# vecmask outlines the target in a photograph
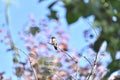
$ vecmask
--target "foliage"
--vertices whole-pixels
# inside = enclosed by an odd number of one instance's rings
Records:
[[[54,20],[50,20],[48,21],[45,19],[40,19],[39,23],[37,25],[35,22],[34,18],[30,19],[31,23],[29,26],[23,26],[28,28],[27,29],[26,31],[25,27],[24,30],[20,32],[19,33],[19,37],[20,35],[22,41],[24,41],[25,46],[28,52],[25,54],[30,54],[27,56],[25,55],[27,58],[25,62],[20,61],[20,56],[23,52],[16,48],[18,46],[15,46],[13,39],[12,41],[11,33],[9,29],[9,20],[8,8],[9,4],[8,1],[10,0],[6,0],[6,13],[5,11],[6,16],[6,20],[8,28],[5,32],[8,33],[1,42],[5,42],[5,38],[10,39],[6,42],[9,43],[10,47],[7,51],[12,51],[14,54],[13,60],[14,64],[15,74],[18,78],[24,77],[25,79],[26,80],[30,80],[34,78],[34,72],[31,67],[30,64],[32,64],[33,68],[34,68],[37,75],[38,79],[43,80],[63,80],[63,78],[67,80],[72,80],[77,70],[75,69],[76,65],[73,60],[72,60],[68,57],[62,52],[58,50],[59,51],[55,51],[53,47],[48,43],[51,37],[51,35],[55,35],[59,41],[58,46],[65,51],[69,52],[69,51],[74,49],[72,49],[68,47],[69,35],[64,29],[60,27],[59,17],[55,15],[57,12],[51,8],[60,0],[57,0],[50,4],[48,7],[51,13],[48,17],[49,19],[54,18]],[[120,16],[119,5],[119,0],[114,1],[110,0],[88,0],[88,2],[85,2],[85,0],[61,0],[64,4],[65,9],[66,7],[66,17],[68,24],[71,24],[78,20],[79,17],[84,16],[82,17],[87,17],[91,15],[95,15],[95,21],[93,25],[94,27],[98,27],[98,26],[102,28],[102,30],[99,37],[95,43],[93,49],[98,53],[101,47],[102,42],[105,40],[109,43],[107,49],[110,53],[113,60],[108,66],[107,66],[110,71],[108,72],[103,68],[107,67],[102,62],[98,62],[97,64],[91,63],[91,65],[98,65],[97,66],[96,73],[94,76],[96,80],[101,79],[102,79],[106,80],[110,75],[112,73],[115,71],[120,69],[120,64],[119,66],[120,61],[119,59],[117,60],[115,59],[116,51],[120,50],[120,40],[119,41],[120,35],[120,26],[119,28],[120,22],[119,20]],[[89,63],[88,64],[88,65],[84,67],[78,66],[79,70],[80,79],[83,80],[89,75],[92,66],[91,67]],[[72,57],[76,59],[84,58],[81,55],[81,53],[75,52],[73,52]],[[91,50],[90,52],[89,50],[88,56],[96,57],[92,50],[91,49],[90,43],[86,48]],[[52,21],[57,25],[52,28],[51,29],[50,22]],[[3,79],[4,72],[0,72],[0,79]],[[103,57],[106,58],[106,54],[105,53],[99,55]],[[5,30],[0,30],[0,34],[1,33]],[[45,0],[39,0],[41,2]],[[88,59],[88,63],[89,62],[90,59]],[[85,33],[82,34],[86,35]],[[67,66],[64,65],[67,64]],[[63,68],[66,67],[66,69]]]
[[[62,0],[62,3],[63,1],[65,5],[63,6],[65,7],[67,11],[66,13],[66,17],[68,24],[70,24],[78,20],[79,17],[84,16],[82,17],[87,17],[91,15],[94,15],[95,17],[95,21],[94,26],[97,27],[102,27],[102,31],[100,36],[98,40],[95,44],[94,48],[97,53],[100,46],[101,42],[103,42],[103,40],[107,40],[109,44],[108,49],[109,52],[110,50],[113,60],[115,57],[115,55],[114,55],[116,51],[120,50],[120,46],[117,46],[117,44],[120,44],[120,39],[119,41],[120,33],[120,26],[119,28],[120,23],[119,18],[120,18],[119,14],[120,10],[119,10],[118,6],[120,6],[119,0],[114,1],[112,0],[91,0],[87,2],[84,1],[86,0],[73,0],[75,1],[69,0]],[[53,4],[49,6],[50,10],[54,4]],[[53,2],[53,3],[57,3],[55,2],[57,1]]]
[[[82,17],[87,17],[91,15],[94,15],[95,16],[95,20],[93,26],[96,27],[100,27],[102,28],[102,32],[101,32],[99,37],[95,43],[94,42],[94,47],[93,47],[96,52],[98,52],[101,44],[105,39],[108,43],[107,51],[110,52],[111,56],[113,60],[114,61],[110,63],[113,64],[117,63],[117,61],[115,59],[116,52],[120,50],[120,45],[117,44],[120,44],[120,19],[119,21],[120,15],[120,11],[119,7],[120,5],[120,1],[118,0],[115,1],[111,0],[88,0],[88,2],[86,2],[87,0],[60,0],[64,3],[64,7],[65,7],[67,11],[66,12],[66,17],[68,24],[71,24],[78,20],[79,17],[84,16]],[[111,66],[111,67],[109,66],[108,68],[113,70],[116,69],[115,67]],[[119,65],[116,65],[117,69],[119,69],[120,67]],[[54,5],[50,5],[52,9],[52,6],[54,6]]]

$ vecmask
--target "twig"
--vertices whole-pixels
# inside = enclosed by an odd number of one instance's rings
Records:
[[[79,77],[78,73],[79,75],[79,66],[77,62],[76,64],[76,79],[74,80],[78,80],[78,75]]]
[[[92,68],[92,65],[90,61],[84,56],[83,56],[87,61],[90,65]]]
[[[63,52],[68,56],[76,63],[77,63],[79,62],[75,60],[72,56],[62,49],[57,46],[56,47],[62,52]],[[48,42],[48,44],[53,45],[53,44]],[[54,46],[55,46],[55,45],[54,44]]]
[[[33,75],[34,73],[35,80],[38,80],[38,78],[34,69],[30,61],[30,57],[29,59],[29,61],[32,71],[33,69]]]
[[[16,47],[14,47],[23,53],[28,57],[28,60],[30,64],[30,66],[33,72],[34,78],[35,76],[35,80],[38,80],[38,78],[34,69],[32,65],[30,60],[30,56],[26,54],[27,53],[22,50]]]
[[[91,24],[88,22],[87,22],[94,31],[97,38],[98,36],[97,31],[93,28],[92,24]],[[89,21],[88,18],[87,21]]]
[[[86,80],[93,80],[95,72],[97,65],[98,54],[97,52],[94,60],[94,64],[91,71],[90,75],[88,76]]]
[[[92,67],[92,69],[89,75],[86,79],[87,80],[93,80],[95,73],[95,72],[97,65],[98,53],[97,51],[94,61],[93,66],[92,65],[87,58],[84,57],[90,64]],[[91,27],[94,31],[96,36],[98,37],[98,35],[96,31],[93,27],[89,22],[87,22]]]
[[[62,49],[58,47],[58,49],[59,49],[72,59],[76,64],[79,62],[77,61],[68,53]]]
[[[79,69],[78,62],[79,61],[77,61],[68,53],[62,49],[57,46],[56,46],[60,51],[64,53],[68,56],[74,61],[77,66],[76,67],[76,76],[75,80],[78,80]],[[53,45],[53,44],[48,42],[48,43],[54,46],[56,45]]]
[[[28,56],[25,52],[20,49],[19,49],[16,47],[15,46],[11,36],[11,31],[9,23],[9,17],[8,10],[9,4],[6,4],[5,13],[6,23],[8,27],[7,35],[11,38],[9,38],[11,45],[11,50],[13,47],[13,50],[17,50],[16,49],[21,51],[22,52],[29,58],[29,62],[32,69],[34,73],[35,79],[35,80],[39,80],[38,79],[36,75],[33,67],[30,61],[30,56]]]
[[[5,9],[5,14],[6,24],[8,28],[7,32],[7,36],[9,36],[10,46],[13,51],[14,49],[14,43],[12,38],[10,25],[9,18],[8,7],[9,9],[9,4],[6,3],[5,6],[6,4]]]
[[[58,48],[68,56],[75,62],[76,66],[76,76],[75,80],[78,80],[79,68],[78,63],[79,62],[75,60],[72,56],[62,49],[61,50],[58,46]]]

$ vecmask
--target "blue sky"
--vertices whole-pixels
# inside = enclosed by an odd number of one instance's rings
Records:
[[[16,46],[21,48],[22,50],[26,51],[25,49],[22,41],[20,41],[20,37],[18,35],[18,31],[23,30],[25,23],[29,20],[28,15],[30,14],[34,14],[36,21],[36,23],[39,22],[39,19],[47,16],[45,15],[50,13],[48,9],[47,10],[47,5],[51,2],[53,1],[49,0],[45,0],[44,2],[40,3],[38,3],[38,0],[12,0],[12,4],[9,8],[9,15],[10,27],[13,40]],[[65,9],[60,7],[59,5],[63,5],[64,4],[60,2],[59,4],[54,6],[53,9],[58,10],[58,15],[60,15],[60,20],[64,29],[70,34],[70,43],[69,41],[70,47],[73,47],[74,45],[74,50],[76,51],[80,51],[80,49],[81,49],[86,45],[90,42],[94,42],[96,39],[91,40],[87,43],[86,44],[83,36],[83,30],[87,29],[91,29],[91,31],[94,35],[95,34],[92,29],[90,25],[86,23],[86,19],[82,18],[80,18],[74,23],[70,25],[68,25],[65,18],[65,14],[66,10]],[[13,69],[10,68],[13,68],[12,58],[13,54],[11,54],[8,52],[6,52],[6,47],[9,47],[4,44],[1,44],[0,42],[0,72],[5,71],[6,73],[5,77],[11,77],[13,73]],[[5,18],[5,14],[4,9],[5,11],[5,5],[4,0],[0,0],[0,29],[5,29],[8,27],[6,26],[2,26],[3,23],[6,23]],[[90,16],[88,19],[90,22],[91,24],[94,20],[94,16]],[[13,77],[12,76],[13,80],[17,80],[15,79],[17,78]],[[67,27],[70,27],[68,31]],[[2,36],[1,34],[0,36]],[[78,37],[79,36],[81,37]]]

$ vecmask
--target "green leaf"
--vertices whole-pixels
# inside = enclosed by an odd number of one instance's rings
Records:
[[[50,9],[59,1],[57,0],[55,1],[47,7]]]
[[[120,69],[120,59],[116,60],[113,60],[108,66],[108,70],[109,68],[111,73],[112,72],[119,70],[117,69]]]
[[[104,77],[109,77],[111,73],[114,73],[112,72],[116,71],[120,69],[120,59],[118,60],[113,60],[108,66],[109,71],[110,70],[106,76]]]
[[[19,58],[15,57],[14,56],[13,61],[15,64],[18,63],[18,59]]]
[[[50,10],[51,14],[47,16],[51,19],[54,19],[58,20],[58,18],[56,14],[57,14],[57,11],[55,11],[51,9]]]
[[[46,0],[38,0],[39,4],[40,3],[44,1]]]
[[[34,27],[30,27],[30,33],[35,36],[36,34],[36,33],[40,32],[40,28],[36,26]]]
[[[71,24],[78,20],[79,16],[78,18],[78,15],[72,12],[67,12],[66,15],[66,17],[68,24]]]

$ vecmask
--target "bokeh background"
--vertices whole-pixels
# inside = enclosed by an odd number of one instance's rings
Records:
[[[95,72],[94,80],[120,80],[120,19],[120,10],[119,8],[120,4],[120,0],[114,0],[116,1],[110,0],[29,0],[0,0],[0,79],[7,80],[33,80],[35,79],[33,70],[31,68],[29,61],[30,61],[32,65],[39,80],[74,80],[76,77],[76,65],[74,62],[65,52],[71,55],[74,59],[78,60],[79,72],[78,76],[78,80],[85,80],[89,75],[94,64],[94,60],[97,52],[98,53],[97,66]],[[58,43],[58,47],[65,51],[64,53],[60,50],[55,50],[52,45],[49,44],[50,40],[52,36],[56,36]]]

